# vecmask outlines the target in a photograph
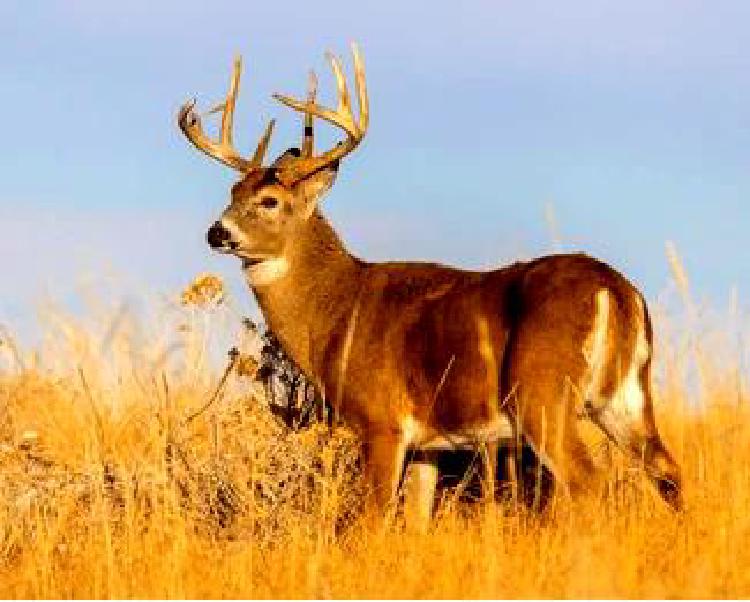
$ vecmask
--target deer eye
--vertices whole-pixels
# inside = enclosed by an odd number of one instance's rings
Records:
[[[278,205],[278,200],[274,197],[266,196],[261,198],[259,205],[265,209],[275,209]]]

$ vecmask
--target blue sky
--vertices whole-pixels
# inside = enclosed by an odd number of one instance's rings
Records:
[[[193,95],[204,108],[224,94],[234,53],[244,55],[245,71],[235,124],[237,145],[249,150],[268,117],[277,117],[276,151],[297,142],[299,119],[270,98],[271,92],[302,93],[308,68],[319,71],[324,97],[332,101],[332,83],[322,54],[329,47],[349,62],[348,41],[358,40],[364,52],[371,96],[371,128],[365,143],[345,164],[334,192],[325,200],[325,209],[354,253],[369,259],[428,259],[470,267],[488,267],[553,250],[544,208],[552,206],[564,249],[583,249],[623,269],[653,299],[669,281],[664,242],[674,240],[685,261],[696,295],[724,303],[735,285],[745,303],[750,291],[750,267],[745,253],[750,221],[750,3],[677,1],[583,2],[328,2],[18,1],[0,3],[0,90],[4,143],[0,152],[0,252],[6,260],[0,280],[0,323],[21,321],[33,313],[33,302],[49,296],[67,299],[82,286],[118,284],[125,295],[174,291],[201,270],[225,273],[237,296],[245,297],[235,261],[211,255],[203,240],[206,227],[223,208],[234,174],[196,153],[179,135],[174,118],[178,106]]]

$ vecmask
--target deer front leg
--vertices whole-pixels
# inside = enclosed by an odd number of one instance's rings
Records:
[[[409,462],[408,471],[408,476],[405,480],[405,516],[408,526],[414,525],[419,531],[426,531],[431,523],[435,502],[435,494],[438,478],[437,452],[415,452],[415,457]]]
[[[394,510],[398,491],[402,476],[406,451],[406,442],[402,433],[394,430],[385,430],[381,431],[371,431],[366,434],[364,445],[364,469],[367,485],[370,489],[368,497],[370,507],[382,516],[388,514]]]
[[[488,503],[494,502],[497,483],[496,479],[498,460],[499,446],[497,441],[488,441],[482,445],[481,451],[482,457],[482,463],[484,476],[482,480],[482,490],[484,501]]]

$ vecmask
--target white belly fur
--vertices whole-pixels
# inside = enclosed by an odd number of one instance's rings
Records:
[[[501,440],[510,440],[514,438],[512,425],[506,416],[502,415],[486,423],[470,426],[455,432],[439,432],[433,435],[433,429],[427,429],[418,421],[409,415],[402,420],[401,427],[407,446],[411,449],[423,451],[458,450],[476,449],[480,445]]]

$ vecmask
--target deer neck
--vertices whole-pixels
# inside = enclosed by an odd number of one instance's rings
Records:
[[[315,351],[329,349],[342,322],[346,323],[354,307],[361,283],[362,263],[349,254],[342,242],[326,219],[316,210],[282,256],[245,269],[245,275],[253,291],[268,326],[281,342],[285,350],[309,376],[319,379],[324,370],[320,360],[316,360]]]

